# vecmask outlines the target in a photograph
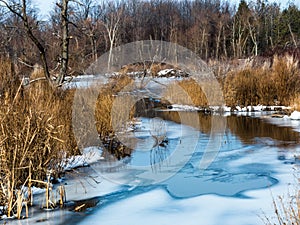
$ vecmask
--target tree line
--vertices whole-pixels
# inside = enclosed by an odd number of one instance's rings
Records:
[[[295,4],[289,3],[284,9],[275,3],[270,3],[266,0],[246,1],[242,0],[236,5],[226,0],[134,0],[112,1],[80,0],[59,0],[45,19],[29,0],[1,0],[0,15],[0,56],[10,58],[19,73],[26,76],[35,64],[44,65],[43,56],[47,61],[48,75],[53,74],[73,75],[82,74],[87,67],[105,52],[109,52],[113,47],[139,40],[161,40],[177,43],[193,51],[205,60],[213,59],[224,60],[262,55],[263,56],[273,54],[277,52],[298,49],[300,41],[300,10]]]

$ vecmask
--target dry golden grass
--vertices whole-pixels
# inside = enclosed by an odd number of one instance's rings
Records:
[[[294,98],[293,98],[291,102],[291,106],[292,106],[294,110],[300,111],[300,94],[298,95]]]
[[[20,206],[23,193],[16,195],[15,191],[20,189],[22,185],[31,186],[34,182],[34,185],[43,185],[47,172],[52,171],[51,177],[57,177],[62,172],[61,163],[64,156],[79,154],[78,144],[89,139],[88,134],[83,135],[79,140],[76,140],[72,129],[72,113],[73,101],[75,93],[75,89],[54,89],[48,85],[48,83],[42,80],[33,83],[28,87],[23,87],[19,78],[16,78],[9,61],[0,60],[0,78],[1,82],[0,89],[1,94],[0,99],[1,106],[0,111],[0,199],[0,205],[6,205],[7,209],[5,213],[9,216],[16,214],[20,218],[22,209]],[[121,158],[131,153],[131,149],[126,148],[115,138],[115,129],[112,125],[112,107],[115,102],[115,94],[132,82],[128,77],[119,77],[114,80],[107,86],[100,91],[95,109],[91,115],[84,115],[85,111],[83,108],[82,116],[91,116],[95,118],[97,128],[99,135],[94,139],[101,139],[108,149],[110,153],[114,154],[117,158]],[[36,70],[33,75],[35,79],[41,76],[42,71]],[[91,88],[86,90],[89,94],[99,90]],[[87,107],[95,107],[95,105],[90,106],[86,103]]]
[[[262,219],[264,223],[264,224],[269,225],[300,225],[300,193],[299,191],[293,196],[292,197],[289,193],[288,196],[280,196],[276,199],[273,199],[273,202],[274,216],[270,217],[265,215]]]
[[[245,69],[247,70],[238,71],[237,73],[231,73],[227,75],[224,86],[225,98],[226,103],[230,106],[239,105],[244,106],[253,105],[257,105],[259,100],[257,87],[258,80],[256,75],[255,75],[253,70],[249,69]]]
[[[133,117],[134,113],[134,106],[135,100],[129,95],[123,94],[119,97],[115,96],[121,91],[125,91],[126,92],[132,90],[132,80],[126,76],[122,76],[115,79],[106,86],[100,90],[97,101],[96,106],[95,113],[96,125],[99,136],[107,151],[112,154],[119,159],[124,157],[130,155],[132,150],[124,145],[116,136],[116,132],[121,131],[126,128],[126,121],[128,122]],[[133,106],[130,108],[123,106]]]
[[[207,98],[206,97],[200,86],[195,80],[191,79],[187,79],[185,80],[179,81],[174,84],[168,86],[164,93],[163,97],[170,101],[174,104],[190,105],[206,107],[208,104]]]
[[[230,106],[237,106],[235,105],[245,106],[261,104],[266,105],[291,105],[300,92],[300,72],[298,62],[290,56],[280,57],[275,56],[272,65],[269,67],[251,67],[249,66],[241,70],[229,72],[226,76],[223,89],[226,103]]]
[[[59,164],[63,156],[62,151],[67,152],[67,154],[74,154],[77,150],[77,146],[71,130],[71,123],[72,115],[71,111],[73,94],[73,90],[54,90],[45,82],[38,82],[27,88],[22,87],[19,78],[16,78],[8,61],[2,60],[0,63],[0,74],[1,86],[0,91],[5,94],[0,97],[0,103],[2,106],[0,109],[0,169],[0,205],[7,205],[7,215],[11,216],[14,212],[20,211],[20,197],[15,195],[15,190],[20,189],[22,185],[27,185],[30,170],[33,171],[32,176],[32,180],[44,180],[46,172],[52,169],[54,172],[53,177],[57,176],[60,171]],[[13,204],[18,200],[18,204]],[[21,212],[18,212],[19,217]]]

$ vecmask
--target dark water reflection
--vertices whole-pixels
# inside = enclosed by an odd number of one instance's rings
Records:
[[[299,133],[295,131],[290,127],[280,127],[276,125],[265,122],[263,119],[247,116],[240,116],[233,114],[226,117],[227,127],[227,131],[238,137],[244,144],[253,144],[265,140],[270,139],[274,140],[269,142],[271,145],[275,144],[283,147],[289,144],[297,144],[300,142],[300,138]],[[223,116],[217,115],[206,114],[202,112],[187,112],[165,111],[152,111],[154,110],[141,113],[140,112],[140,116],[153,118],[154,117],[159,117],[163,119],[186,125],[191,126],[206,134],[210,134],[212,127],[212,117],[216,118],[220,117],[220,122]],[[193,120],[196,113],[199,119],[199,127]],[[181,118],[183,114],[185,119],[183,122]],[[191,118],[190,122],[185,118]]]
[[[244,116],[228,116],[227,119],[227,125],[231,132],[240,138],[242,142],[247,143],[252,143],[259,138],[270,138],[279,141],[279,145],[285,146],[287,144],[295,144],[299,143],[299,133],[294,131],[291,127],[280,127],[273,124],[267,123],[259,118],[255,118]]]
[[[245,197],[242,193],[249,190],[271,187],[279,182],[275,177],[276,169],[273,164],[276,164],[278,160],[283,163],[296,163],[292,160],[286,158],[286,153],[288,154],[290,149],[292,152],[299,142],[299,133],[288,127],[283,127],[268,123],[259,117],[241,116],[233,114],[228,116],[207,114],[202,112],[194,112],[159,110],[146,110],[140,113],[136,116],[152,118],[157,117],[180,124],[188,125],[200,131],[203,135],[198,141],[198,145],[195,151],[186,165],[172,177],[163,183],[171,196],[178,198],[184,198],[208,194],[215,194],[223,196],[240,197]],[[209,140],[211,133],[218,132],[215,122],[219,123],[219,129],[225,129],[223,142],[220,147],[219,152],[211,165],[204,171],[199,168],[199,162],[203,157],[206,151],[206,146]],[[195,122],[195,115],[200,122]],[[175,141],[170,140],[170,145]],[[222,123],[226,121],[226,126]],[[168,146],[172,150],[172,145]]]

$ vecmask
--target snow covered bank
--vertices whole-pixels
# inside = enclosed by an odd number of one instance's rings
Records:
[[[102,150],[101,148],[92,146],[92,147],[85,148],[82,152],[82,155],[77,155],[67,158],[63,161],[61,165],[64,170],[70,170],[79,167],[88,166],[88,165],[104,159],[102,155]]]
[[[261,105],[253,106],[242,107],[238,106],[234,107],[230,107],[225,105],[221,106],[215,106],[201,107],[186,105],[174,104],[169,107],[169,110],[176,111],[202,111],[221,112],[255,112],[274,111],[282,111],[289,110],[293,109],[291,107],[281,106],[265,106]],[[295,115],[300,117],[300,115]]]

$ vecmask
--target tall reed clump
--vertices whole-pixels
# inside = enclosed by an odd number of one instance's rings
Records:
[[[17,190],[20,190],[24,185],[28,185],[29,180],[45,180],[47,171],[53,171],[52,176],[55,176],[61,169],[59,165],[65,154],[61,153],[73,154],[76,150],[76,143],[71,131],[71,110],[73,93],[69,90],[54,90],[46,83],[36,83],[27,88],[23,87],[19,78],[15,76],[14,72],[11,68],[11,63],[3,58],[0,62],[0,90],[2,94],[0,98],[0,168],[0,205],[5,206],[5,213],[9,216],[15,215],[16,210]],[[32,171],[31,177],[29,177],[30,171]]]
[[[241,71],[239,71],[236,73],[231,73],[227,75],[224,86],[226,104],[231,106],[238,105],[244,106],[253,105],[257,105],[259,101],[258,90],[258,78],[253,70],[249,68]]]
[[[300,94],[298,94],[298,95],[293,98],[295,99],[292,99],[292,101],[291,106],[292,106],[294,110],[300,111]]]
[[[229,72],[225,78],[224,87],[223,87],[226,104],[230,106],[234,106],[238,105],[243,106],[247,106],[260,104],[267,105],[285,105],[290,106],[295,98],[300,92],[300,72],[297,60],[290,56],[286,56],[282,57],[274,56],[272,65],[269,67],[253,67],[249,66],[241,70]]]
[[[274,85],[276,88],[277,99],[281,104],[286,105],[291,105],[294,98],[300,95],[300,75],[299,62],[291,56],[286,56],[282,58],[275,56],[273,61],[272,72],[271,76],[274,82]]]
[[[99,137],[104,146],[107,151],[115,157],[120,159],[131,154],[132,149],[128,148],[129,144],[124,144],[116,134],[124,132],[127,128],[128,124],[133,117],[135,108],[134,104],[136,101],[133,96],[127,93],[134,89],[133,80],[125,76],[121,76],[114,79],[104,87],[102,87],[99,93],[96,105],[95,114],[96,125]]]
[[[300,179],[299,178],[297,174],[295,179],[297,179],[295,187],[296,190],[291,193],[289,191],[288,195],[283,196],[279,196],[275,199],[273,196],[273,208],[274,212],[273,216],[265,215],[261,218],[266,225],[300,225],[300,198],[299,183]],[[295,168],[295,170],[296,174],[300,173],[298,172],[299,168]]]
[[[172,100],[172,103],[176,104],[189,105],[199,106],[204,107],[208,106],[208,102],[206,96],[201,87],[195,80],[191,79],[185,79],[168,86],[166,90],[164,92],[164,97],[168,100]]]
[[[264,224],[269,225],[300,225],[300,200],[299,191],[293,196],[279,196],[278,199],[273,199],[273,207],[275,215],[272,216],[272,217],[265,215],[262,218]]]

